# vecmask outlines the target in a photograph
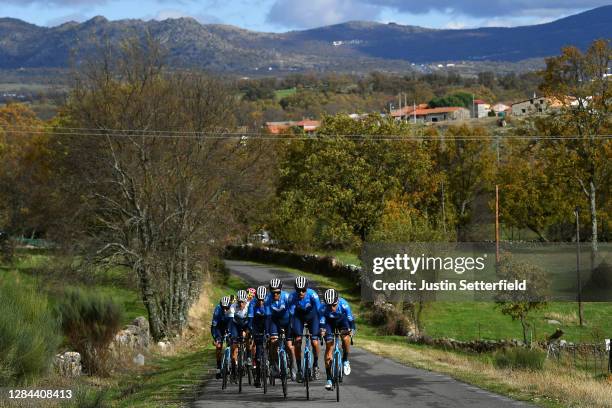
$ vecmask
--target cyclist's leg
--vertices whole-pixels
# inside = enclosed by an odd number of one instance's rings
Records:
[[[240,334],[239,329],[236,324],[232,321],[229,326],[230,326],[231,346],[232,369],[236,369],[235,368],[237,362],[238,354],[238,343]]]
[[[302,320],[298,316],[294,316],[292,320],[291,329],[293,340],[293,346],[295,355],[295,359],[297,371],[301,374],[302,370],[301,364],[302,354],[301,346],[302,342],[302,335],[304,326]]]
[[[269,353],[272,361],[277,360],[278,344],[278,340],[280,332],[279,327],[276,320],[272,317],[270,324],[270,342]]]
[[[328,323],[326,323],[324,328],[326,333],[324,339],[326,344],[325,361],[325,365],[327,380],[332,380],[332,372],[331,367],[333,351],[334,351],[334,346],[333,327]]]
[[[216,378],[219,379],[221,378],[221,371],[223,352],[223,338],[219,336],[220,337],[215,337],[216,360]]]
[[[342,347],[343,350],[342,359],[343,370],[345,375],[349,375],[351,371],[350,366],[349,358],[350,348],[350,338],[349,334],[350,326],[348,320],[345,318],[338,323],[338,327],[341,331]]]
[[[309,324],[309,328],[311,335],[311,339],[313,350],[313,363],[314,373],[315,377],[318,377],[318,358],[320,354],[321,344],[320,346],[319,335],[320,330],[319,327],[319,320],[316,315],[311,318]]]
[[[350,325],[345,316],[344,318],[336,323],[336,327],[340,330],[341,334],[343,352],[343,356],[342,360],[343,362],[348,361],[348,358],[350,350],[350,337],[348,334],[350,330]]]

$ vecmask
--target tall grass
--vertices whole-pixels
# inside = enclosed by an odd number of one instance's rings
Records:
[[[50,307],[45,296],[36,292],[33,288],[18,284],[5,276],[0,282],[0,384],[17,385],[30,383],[43,374],[51,367],[53,358],[61,342],[60,327],[59,320]]]
[[[85,369],[91,374],[108,375],[108,362],[110,355],[108,346],[121,326],[123,311],[113,300],[96,292],[79,290],[69,290],[65,295],[58,308],[61,319],[63,331],[72,347],[81,354]]]
[[[493,356],[493,362],[496,367],[502,369],[506,368],[530,370],[535,371],[543,368],[546,355],[540,351],[517,347],[509,350],[504,350],[496,352]]]

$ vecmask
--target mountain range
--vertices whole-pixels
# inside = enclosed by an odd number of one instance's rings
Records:
[[[612,38],[612,5],[588,11],[544,24],[508,28],[434,29],[396,24],[357,21],[306,30],[277,33],[263,33],[220,24],[201,24],[191,18],[143,21],[134,19],[111,21],[99,16],[82,23],[70,22],[54,27],[41,27],[14,18],[0,18],[0,69],[33,68],[65,68],[86,58],[105,42],[117,43],[128,37],[145,38],[148,34],[158,39],[167,50],[170,64],[177,67],[198,67],[206,70],[248,74],[275,71],[368,71],[390,67],[405,68],[415,65],[438,62],[473,61],[492,61],[510,63],[559,54],[561,47],[572,44],[584,49],[594,40],[600,38]]]

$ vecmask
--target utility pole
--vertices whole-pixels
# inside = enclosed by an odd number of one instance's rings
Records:
[[[495,202],[495,225],[496,247],[496,264],[499,265],[500,259],[500,252],[499,247],[500,242],[499,219],[499,187],[496,182],[495,189],[495,195],[496,193]],[[500,156],[499,141],[499,135],[497,135],[496,142],[497,167],[499,171]]]
[[[401,93],[399,93],[398,96],[399,110],[398,110],[400,122],[402,121],[402,104]]]
[[[444,180],[442,180],[441,187],[442,212],[443,224],[443,230],[446,235],[446,223],[445,204],[445,189]]]
[[[496,183],[495,190],[496,194],[495,209],[496,213],[495,218],[495,222],[496,250],[496,264],[498,264],[499,266],[500,259],[499,240],[500,242],[499,229],[499,188],[497,184]]]
[[[579,319],[579,323],[582,328],[583,324],[583,311],[581,291],[582,291],[581,283],[580,264],[580,243],[579,220],[579,215],[580,207],[576,206],[575,210],[576,222],[576,245],[577,251],[576,260],[577,258],[576,265],[577,276],[578,292],[578,299]]]

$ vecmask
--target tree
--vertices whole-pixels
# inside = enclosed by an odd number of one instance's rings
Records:
[[[387,198],[398,196],[409,206],[425,213],[429,210],[435,212],[435,206],[439,205],[436,192],[439,187],[437,175],[433,171],[433,163],[423,144],[409,138],[410,126],[374,115],[358,122],[344,115],[332,117],[326,117],[316,139],[304,140],[291,140],[281,161],[277,196],[279,208],[275,231],[281,235],[288,231],[299,231],[298,225],[313,234],[313,240],[317,245],[348,246],[367,240],[382,216]],[[392,135],[393,139],[387,139],[385,135]]]
[[[0,202],[0,228],[14,235],[37,237],[42,235],[52,227],[54,218],[53,214],[55,198],[55,192],[51,185],[51,180],[54,176],[53,161],[53,155],[49,148],[49,137],[43,122],[38,119],[33,111],[23,104],[9,104],[0,108],[0,194],[3,198]]]
[[[551,119],[562,135],[576,136],[549,142],[549,152],[560,174],[574,183],[575,187],[581,191],[588,200],[591,230],[591,258],[593,264],[598,245],[598,199],[600,188],[610,183],[610,156],[606,156],[609,152],[609,140],[597,137],[603,133],[608,134],[612,127],[611,115],[612,97],[612,88],[608,74],[612,61],[612,48],[609,40],[596,40],[584,53],[575,47],[564,47],[560,56],[547,59],[541,90],[560,105],[560,109]]]
[[[549,279],[545,271],[538,267],[515,259],[511,254],[503,254],[500,260],[498,271],[501,279],[505,279],[510,282],[526,280],[527,284],[527,291],[501,291],[497,294],[496,299],[502,313],[509,316],[514,320],[519,320],[522,328],[524,343],[529,344],[527,334],[530,327],[528,320],[529,313],[535,310],[545,307],[550,283]]]
[[[444,174],[447,184],[447,193],[456,215],[457,229],[457,237],[460,242],[467,239],[467,227],[471,221],[473,215],[472,210],[476,200],[491,191],[495,173],[495,154],[493,148],[493,140],[483,128],[471,128],[463,124],[462,126],[451,126],[438,144],[434,146],[438,170]]]
[[[164,70],[162,49],[153,40],[143,43],[135,40],[125,43],[120,50],[106,50],[100,59],[92,61],[78,77],[59,125],[55,143],[61,162],[64,195],[69,198],[72,218],[68,224],[71,240],[78,239],[86,256],[96,262],[127,267],[136,275],[144,304],[148,312],[151,334],[157,340],[181,333],[187,323],[188,309],[199,294],[203,274],[210,258],[218,246],[238,232],[234,208],[247,200],[243,197],[265,187],[258,179],[267,175],[260,158],[270,150],[256,141],[224,137],[224,129],[232,126],[233,92],[220,82],[198,73],[168,73]],[[93,133],[65,135],[65,128],[93,129]]]
[[[576,201],[582,198],[565,182],[558,179],[555,169],[551,164],[544,145],[541,141],[510,138],[504,142],[503,155],[499,168],[500,200],[500,217],[507,227],[527,228],[534,232],[544,242],[555,240],[565,241],[572,238],[574,230],[569,222],[570,228],[566,232],[564,227],[571,219]]]

